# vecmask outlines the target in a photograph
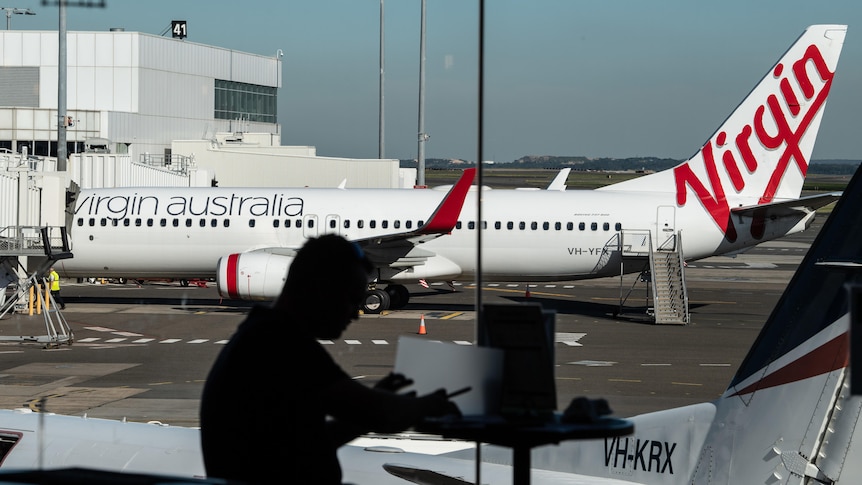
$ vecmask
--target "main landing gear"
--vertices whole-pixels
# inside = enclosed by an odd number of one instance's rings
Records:
[[[404,285],[396,284],[391,284],[382,289],[371,287],[367,290],[362,306],[363,312],[367,314],[378,314],[389,309],[399,309],[405,307],[409,300],[409,291]]]

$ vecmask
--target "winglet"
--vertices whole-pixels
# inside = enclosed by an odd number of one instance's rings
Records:
[[[449,191],[429,219],[422,227],[416,231],[420,234],[443,234],[451,232],[455,225],[462,209],[467,194],[475,176],[476,168],[465,169],[462,175]]]

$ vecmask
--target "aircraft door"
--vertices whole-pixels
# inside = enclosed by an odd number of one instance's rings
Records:
[[[305,215],[303,218],[303,234],[305,238],[313,238],[318,236],[319,229],[318,228],[318,216],[311,214],[313,215]]]
[[[675,212],[676,208],[673,206],[658,206],[657,211],[657,219],[655,241],[655,249],[673,250],[676,248],[675,225]]]
[[[320,231],[326,234],[340,234],[341,222],[340,217],[334,214],[326,215],[324,226]]]

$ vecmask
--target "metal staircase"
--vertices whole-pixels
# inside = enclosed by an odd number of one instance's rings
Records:
[[[0,229],[0,298],[0,319],[14,310],[20,313],[35,307],[41,311],[45,325],[45,335],[0,336],[0,341],[27,342],[39,343],[49,347],[72,343],[74,338],[69,326],[50,293],[44,276],[56,261],[72,257],[65,227],[52,227],[15,226]],[[43,258],[35,269],[28,272],[19,261],[23,257],[38,257]],[[7,298],[6,293],[9,286],[14,288],[13,294]],[[28,274],[20,279],[19,274]],[[40,290],[40,282],[42,286],[46,290]]]
[[[652,276],[653,302],[654,319],[656,324],[673,324],[684,325],[689,322],[689,308],[684,276],[684,263],[679,242],[680,234],[674,234],[655,251],[650,251],[650,264]]]
[[[628,230],[621,233],[620,251],[622,258],[620,274],[621,282],[620,312],[635,286],[641,281],[649,284],[647,291],[652,293],[652,307],[648,310],[655,324],[671,324],[684,325],[689,322],[689,306],[684,275],[684,260],[681,249],[680,234],[672,234],[658,246],[654,248],[651,232],[644,230]],[[640,276],[631,287],[626,295],[622,295],[623,284],[622,279],[626,267],[631,267],[639,264],[643,266]]]

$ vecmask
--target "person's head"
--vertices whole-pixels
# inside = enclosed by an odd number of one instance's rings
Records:
[[[290,266],[287,278],[281,294],[275,305],[277,309],[287,311],[297,317],[298,323],[308,325],[308,329],[316,338],[337,338],[352,320],[358,317],[358,312],[366,291],[372,266],[358,246],[337,235],[325,235],[318,238],[310,238],[299,251]]]

